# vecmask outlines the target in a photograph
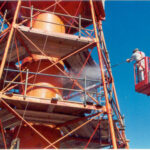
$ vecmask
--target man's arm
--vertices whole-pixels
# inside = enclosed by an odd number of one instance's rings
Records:
[[[130,62],[134,60],[135,60],[135,54],[132,54],[131,58],[127,59],[126,58],[126,62]]]
[[[126,59],[126,62],[130,62],[130,59]]]

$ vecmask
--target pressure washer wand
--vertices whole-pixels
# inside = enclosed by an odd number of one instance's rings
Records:
[[[119,63],[111,66],[111,68],[117,67],[118,66],[124,63],[126,63],[126,61],[123,61]]]

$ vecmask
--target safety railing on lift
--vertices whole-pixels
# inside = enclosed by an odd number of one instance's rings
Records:
[[[25,74],[25,80],[24,82],[20,81],[19,82],[15,81],[11,81],[7,80],[7,77],[4,81],[4,83],[9,84],[15,84],[19,86],[24,86],[24,94],[19,94],[22,92],[18,90],[17,94],[22,95],[24,98],[31,97],[33,96],[27,96],[27,90],[28,86],[37,87],[45,88],[50,89],[56,89],[64,91],[69,91],[73,92],[73,94],[69,96],[63,97],[63,100],[66,100],[68,97],[68,100],[75,97],[80,96],[80,101],[84,103],[84,105],[87,101],[87,93],[91,94],[96,96],[97,94],[97,89],[101,86],[101,82],[100,80],[96,80],[88,79],[85,75],[85,78],[68,77],[61,75],[48,74],[42,73],[31,72],[27,69],[26,71],[23,71],[11,69],[4,69],[4,71],[12,72],[16,73],[20,73]],[[84,89],[83,90],[77,89],[68,88],[62,87],[46,86],[34,84],[28,82],[30,76],[29,75],[43,76],[48,77],[52,77],[64,79],[70,80],[71,79],[79,81],[84,85]],[[93,84],[91,84],[89,86],[89,82]],[[94,89],[96,91],[90,91]],[[81,98],[83,95],[83,101]],[[39,98],[40,99],[39,97],[35,97],[35,98]],[[6,92],[10,92],[10,89],[9,91]]]
[[[92,19],[84,18],[80,15],[78,16],[74,16],[61,13],[54,12],[48,11],[43,10],[35,8],[32,6],[31,7],[21,6],[21,8],[25,9],[30,10],[30,17],[26,16],[22,16],[22,18],[30,20],[30,28],[32,28],[32,23],[34,19],[34,21],[37,20],[36,21],[48,23],[62,26],[66,27],[71,28],[77,29],[78,35],[80,38],[82,35],[82,31],[85,30],[83,31],[88,31],[92,33],[95,31],[90,29],[84,28],[82,26],[82,21],[92,22]],[[33,16],[33,12],[35,11],[41,12],[43,13],[47,13],[54,14],[58,16],[66,17],[70,18],[77,19],[79,24],[77,25],[79,26],[75,26],[66,24],[61,24],[47,21],[39,20],[41,19],[36,19],[35,16]]]
[[[104,65],[107,71],[108,72],[105,72],[110,79],[110,82],[108,82],[109,87],[108,85],[108,87],[110,96],[109,101],[111,105],[112,111],[112,115],[114,120],[116,120],[115,123],[115,125],[119,130],[116,131],[117,135],[117,136],[121,138],[120,135],[120,131],[124,131],[125,129],[125,125],[124,121],[125,119],[123,115],[122,115],[118,109],[118,107],[116,103],[116,101],[113,97],[112,95],[113,91],[113,90],[110,85],[111,85],[112,81],[111,83],[111,64],[110,64],[108,52],[106,47],[103,35],[103,31],[101,28],[101,31],[100,31],[98,36],[99,38],[102,51],[102,53],[106,53],[103,55],[102,54],[104,62],[105,65]],[[107,59],[106,57],[107,55]]]
[[[150,59],[149,57],[145,57],[143,58],[139,61],[134,64],[134,79],[135,85],[139,84],[143,82],[143,84],[148,84],[150,81]]]

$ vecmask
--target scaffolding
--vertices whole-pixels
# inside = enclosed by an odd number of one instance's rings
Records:
[[[1,7],[1,16],[7,25],[8,27],[4,28],[2,22],[0,41],[0,59],[1,63],[0,70],[0,79],[1,84],[0,89],[0,126],[1,130],[0,139],[0,148],[19,148],[19,139],[17,138],[13,139],[9,137],[11,129],[24,124],[32,129],[38,136],[44,140],[47,144],[44,148],[58,148],[55,144],[60,142],[60,148],[99,148],[108,147],[116,149],[117,148],[129,148],[125,133],[124,117],[121,115],[116,91],[108,53],[105,42],[102,26],[102,22],[105,18],[104,7],[104,1],[77,1],[73,2],[58,0],[59,1],[43,2],[38,1],[39,5],[43,4],[44,6],[40,10],[34,2],[23,2],[19,0],[16,2],[9,2],[5,1],[0,3]],[[34,82],[35,77],[54,77],[63,82],[63,87],[58,87],[42,86],[43,88],[54,89],[58,89],[63,91],[62,97],[45,98],[28,96],[27,91],[27,86],[38,87],[42,87]],[[32,22],[35,21],[43,22],[42,20],[38,20],[36,16],[41,13],[48,13],[58,15],[63,21],[65,25],[45,21],[45,23],[54,24],[65,27],[66,33],[47,32],[37,29],[32,26]],[[21,65],[22,60],[26,57],[31,57],[31,61],[34,59],[32,54],[39,54],[44,56],[50,63],[50,65],[39,71],[33,72],[26,68],[22,68]],[[51,142],[34,127],[34,123],[42,125],[53,125],[54,129],[58,128],[63,136]],[[46,74],[42,72],[54,66],[57,67],[63,75]],[[60,58],[55,63],[47,56],[54,55]],[[62,70],[58,65],[63,61],[65,65],[65,70]],[[7,12],[10,5],[15,6],[15,11],[11,10]],[[98,61],[91,55],[97,53]],[[20,87],[23,87],[24,92],[22,92]],[[91,77],[90,73],[95,73]],[[33,84],[28,81],[33,80]]]

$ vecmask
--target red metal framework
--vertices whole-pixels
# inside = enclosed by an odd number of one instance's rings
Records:
[[[32,1],[26,2],[19,0],[16,2],[1,2],[1,14],[4,14],[6,9],[10,10],[3,21],[8,24],[8,28],[3,30],[0,37],[1,42],[0,46],[2,50],[0,58],[1,59],[0,74],[1,82],[0,103],[1,101],[0,115],[1,125],[4,144],[0,145],[2,148],[15,147],[17,142],[11,142],[20,138],[20,148],[96,148],[108,147],[115,148],[128,148],[128,142],[126,139],[123,118],[121,115],[116,92],[109,59],[102,28],[102,21],[105,17],[103,1],[74,1],[72,2],[59,0],[57,1],[42,1],[36,2]],[[30,85],[31,89],[40,88],[63,91],[62,96],[47,98],[39,97],[28,95],[28,88]],[[57,26],[64,26],[66,33],[46,32],[34,28],[33,23],[35,21],[44,22],[48,24],[53,24]],[[59,80],[63,81],[63,87],[57,86],[40,85],[36,83],[37,78],[43,77],[46,78]],[[39,20],[35,17],[43,13],[53,14],[60,17],[64,24]],[[39,140],[43,142],[36,145],[30,141],[27,146],[22,134],[25,129],[34,136],[37,142]],[[29,63],[36,62],[37,66],[36,73],[25,67],[21,67],[26,57]],[[50,63],[39,70],[42,60],[38,61],[34,54],[44,57],[44,63]],[[45,72],[55,67],[61,74],[50,74]],[[97,51],[99,62],[95,62],[91,54]],[[48,133],[57,134],[57,129],[60,135],[55,138],[49,137]],[[12,139],[7,139],[10,133],[16,133]],[[56,55],[58,59],[55,62],[51,57]],[[64,71],[61,66],[62,61],[65,66]],[[4,131],[7,136],[5,141]],[[42,129],[46,129],[46,134]],[[28,137],[32,137],[29,133]]]
[[[138,62],[134,64],[134,77],[135,81],[134,79],[135,85],[135,90],[140,93],[147,94],[145,95],[150,95],[150,59],[149,57],[145,57]],[[137,64],[141,63],[142,61],[144,65],[142,72],[143,70],[143,74],[144,80],[141,80],[140,82],[140,72],[138,68],[139,65]]]

